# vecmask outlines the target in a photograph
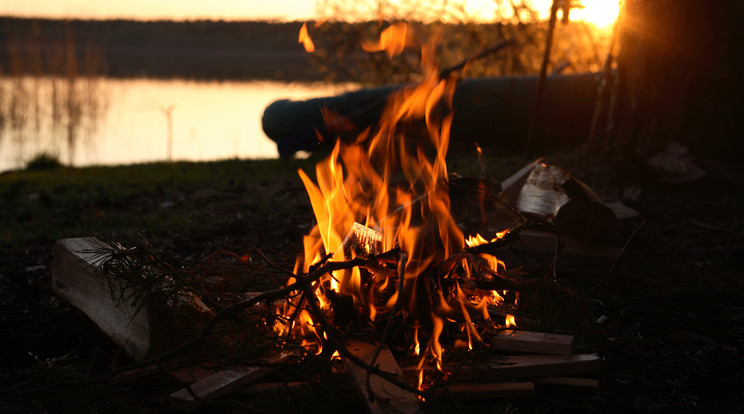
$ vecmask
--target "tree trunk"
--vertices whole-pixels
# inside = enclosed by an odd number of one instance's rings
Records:
[[[589,149],[620,158],[647,157],[671,141],[677,141],[699,154],[740,160],[744,151],[742,140],[743,105],[739,102],[744,86],[738,76],[742,61],[741,46],[744,42],[741,26],[744,22],[744,2],[737,0],[715,0],[699,2],[671,0],[625,0],[619,31],[619,48],[613,82],[609,82],[608,102],[601,106],[608,112],[600,115],[594,139],[589,141]]]

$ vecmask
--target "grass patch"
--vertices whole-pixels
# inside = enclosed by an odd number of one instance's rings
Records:
[[[249,208],[266,208],[266,201],[256,187],[268,188],[301,185],[296,170],[300,168],[311,171],[315,160],[274,160],[158,163],[108,167],[34,169],[0,173],[0,206],[5,212],[0,219],[0,225],[4,230],[0,235],[0,245],[16,246],[36,237],[51,239],[99,234],[117,234],[122,232],[163,231],[186,227],[212,226],[221,219],[211,217],[228,203],[237,203]]]
[[[63,165],[57,156],[49,152],[41,152],[35,156],[26,163],[26,170],[38,171],[39,170],[57,170],[63,167]]]

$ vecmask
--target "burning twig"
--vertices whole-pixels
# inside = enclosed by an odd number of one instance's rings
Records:
[[[405,267],[408,256],[404,251],[400,253],[398,268],[398,289],[396,301],[392,312],[388,320],[377,348],[376,349],[373,357],[369,365],[374,366],[382,348],[386,342],[394,320],[396,316],[402,307],[403,287],[404,283]],[[367,373],[367,382],[370,401],[374,401],[374,395],[372,390],[370,387],[370,370]]]
[[[402,389],[416,394],[425,397],[426,393],[394,377],[389,373],[382,370],[376,367],[366,363],[349,351],[340,339],[340,334],[324,315],[321,309],[316,297],[313,293],[314,289],[311,284],[311,279],[300,275],[294,285],[299,285],[304,293],[312,310],[313,314],[317,317],[317,322],[326,334],[329,340],[340,354],[358,366],[367,370],[384,379]],[[338,262],[330,262],[329,265],[333,264]]]

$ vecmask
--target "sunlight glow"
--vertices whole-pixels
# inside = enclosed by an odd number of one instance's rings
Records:
[[[618,17],[620,10],[620,4],[619,0],[580,0],[573,2],[581,7],[572,8],[569,15],[570,21],[581,21],[592,24],[602,31],[609,30]],[[527,1],[524,3],[531,3],[537,12],[540,19],[549,19],[550,11],[553,0],[534,0],[531,2]],[[561,18],[561,11],[557,17]]]
[[[582,21],[593,24],[602,31],[609,30],[614,22],[616,21],[620,11],[620,3],[616,0],[583,0],[582,4],[586,7],[582,9],[575,9],[571,11],[570,16],[571,20],[576,21]]]
[[[303,0],[273,0],[269,2],[242,0],[214,0],[207,2],[200,0],[132,0],[117,2],[70,0],[25,0],[21,1],[0,1],[0,15],[7,15],[28,17],[100,19],[118,18],[186,20],[205,19],[246,20],[272,19],[281,20],[311,20],[324,17],[323,1]],[[370,13],[382,12],[387,18],[400,13],[409,18],[415,14],[422,20],[459,19],[489,22],[512,17],[512,9],[506,0],[451,0],[444,5],[434,0],[415,2],[407,0],[386,0],[377,6],[377,2],[347,2],[352,7],[344,7],[351,13],[342,17],[370,19]],[[584,7],[571,9],[570,19],[594,24],[602,31],[609,29],[619,14],[619,0],[573,0]],[[548,19],[552,0],[522,0],[524,4],[532,5],[540,19]]]

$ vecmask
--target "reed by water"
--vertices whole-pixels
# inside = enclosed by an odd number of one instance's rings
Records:
[[[103,64],[100,46],[92,40],[82,43],[76,40],[73,27],[60,21],[61,26],[53,33],[46,33],[38,23],[25,24],[7,28],[5,39],[5,65],[0,68],[0,140],[13,140],[18,153],[13,155],[24,162],[40,154],[26,153],[32,140],[42,143],[47,153],[58,156],[64,151],[67,155],[66,163],[74,164],[74,149],[84,137],[89,136],[95,131],[100,114],[107,104],[107,94],[101,90],[99,81],[103,71]],[[56,36],[60,32],[64,33],[64,37]]]

